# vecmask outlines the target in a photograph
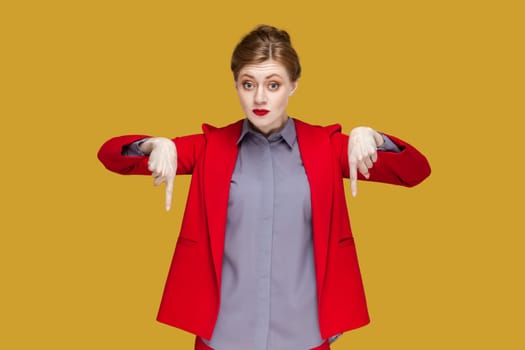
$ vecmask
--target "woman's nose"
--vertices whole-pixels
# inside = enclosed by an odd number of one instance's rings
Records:
[[[267,102],[267,97],[265,89],[261,87],[258,87],[255,93],[254,100],[255,104],[259,105],[264,104]]]

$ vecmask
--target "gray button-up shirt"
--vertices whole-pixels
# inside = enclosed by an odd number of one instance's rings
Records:
[[[239,152],[230,187],[222,274],[220,311],[213,335],[208,345],[217,350],[245,349],[256,350],[305,350],[318,346],[323,342],[319,331],[311,217],[311,203],[309,186],[299,151],[293,119],[289,118],[283,129],[267,138],[252,129],[246,119],[238,142]]]

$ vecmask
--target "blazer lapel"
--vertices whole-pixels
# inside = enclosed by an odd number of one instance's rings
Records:
[[[240,136],[242,125],[242,120],[223,128],[215,128],[206,124],[203,125],[203,130],[206,136],[207,144],[204,165],[204,195],[210,243],[216,278],[217,284],[220,290],[222,262],[223,255],[227,212],[230,183],[236,162],[238,152],[237,141]]]
[[[296,127],[297,138],[301,155],[308,180],[310,185],[312,208],[312,221],[315,259],[317,283],[319,293],[321,292],[325,275],[330,227],[331,220],[333,188],[333,183],[330,140],[327,134],[319,127],[315,127],[294,119]]]

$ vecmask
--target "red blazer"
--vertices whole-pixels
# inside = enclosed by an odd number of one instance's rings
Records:
[[[237,156],[238,149],[236,144],[241,132],[242,120],[225,127],[217,128],[203,124],[203,134],[174,138],[178,154],[177,174],[193,174],[185,212],[158,314],[159,321],[209,339],[212,335],[219,311],[221,275],[229,187]],[[295,119],[297,139],[311,191],[313,234],[318,302],[318,313],[321,335],[325,339],[333,335],[365,325],[369,320],[364,292],[346,204],[343,178],[349,178],[349,169],[347,148],[348,136],[341,133],[341,127],[337,125],[325,127],[313,126]],[[370,180],[412,187],[430,175],[430,167],[425,157],[409,144],[394,137],[388,136],[403,150],[399,153],[379,152],[378,159],[370,171]],[[121,157],[122,147],[146,136],[142,135],[114,137],[103,145],[98,154],[100,160],[109,170],[122,174],[150,174],[147,168],[147,157]]]

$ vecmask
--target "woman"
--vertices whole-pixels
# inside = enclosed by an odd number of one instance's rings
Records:
[[[170,206],[174,174],[193,174],[186,208],[157,320],[196,334],[195,349],[236,350],[285,350],[330,349],[329,342],[343,332],[369,323],[364,293],[345,201],[343,178],[350,178],[352,194],[356,195],[357,179],[383,182],[411,187],[424,180],[431,172],[424,156],[406,142],[365,127],[356,127],[348,136],[341,133],[340,126],[313,126],[289,116],[286,112],[289,97],[296,91],[301,71],[299,60],[287,32],[262,24],[242,39],[233,52],[231,66],[241,106],[246,118],[220,129],[203,124],[203,133],[172,139],[135,135],[116,137],[106,142],[99,151],[99,159],[108,169],[121,174],[153,174],[155,186],[166,182],[166,209]]]

